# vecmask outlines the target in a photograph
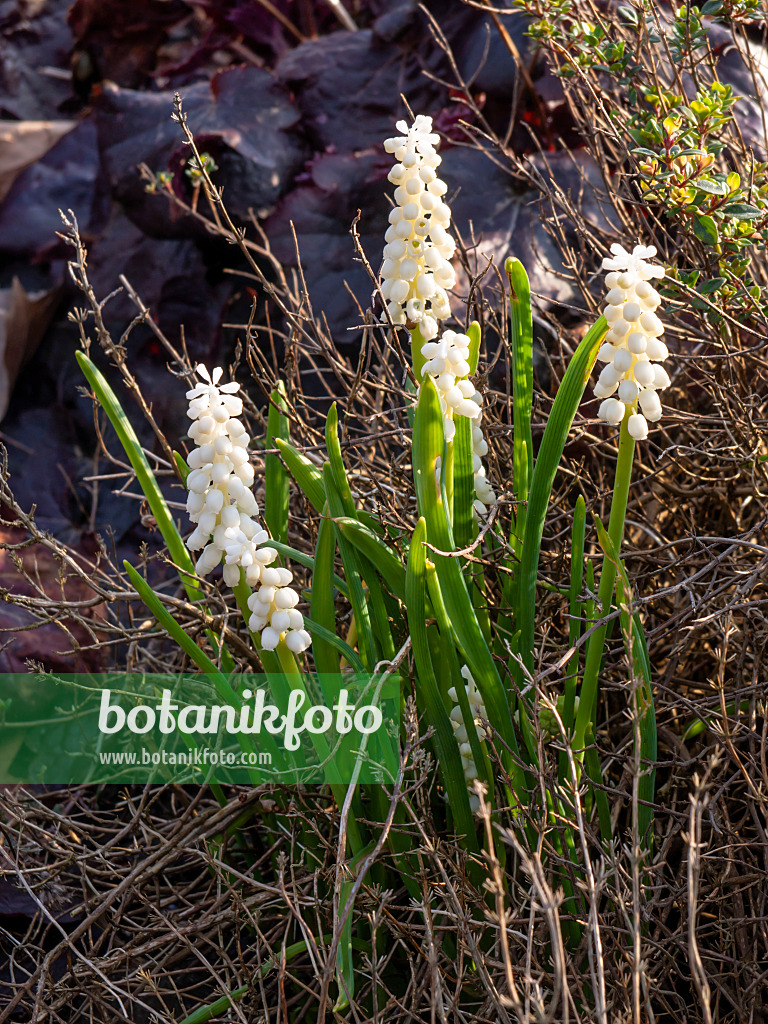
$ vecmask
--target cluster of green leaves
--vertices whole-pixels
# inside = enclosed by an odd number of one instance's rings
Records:
[[[753,313],[756,305],[765,306],[761,290],[748,273],[754,252],[764,248],[768,239],[768,164],[753,162],[744,178],[734,170],[727,174],[716,169],[716,161],[724,149],[723,133],[733,119],[733,108],[737,100],[730,87],[717,82],[699,88],[695,99],[687,105],[680,96],[668,91],[645,92],[644,99],[652,113],[635,115],[628,129],[637,145],[632,152],[639,157],[640,188],[645,202],[659,204],[665,215],[696,236],[704,247],[708,267],[716,273],[702,276],[701,270],[680,274],[679,279],[705,296],[719,295],[721,307],[734,318],[745,318]],[[720,319],[719,313],[700,301],[714,321]]]
[[[480,539],[473,516],[471,424],[458,416],[454,441],[446,443],[439,400],[430,377],[420,386],[413,425],[412,462],[419,518],[410,540],[395,546],[383,527],[353,501],[341,452],[335,406],[331,409],[326,429],[327,462],[318,468],[287,442],[277,440],[285,463],[300,488],[322,517],[315,556],[311,623],[321,622],[329,635],[339,629],[338,613],[329,593],[328,578],[337,547],[349,591],[360,657],[367,668],[410,638],[415,672],[414,693],[425,725],[430,728],[450,820],[470,851],[478,846],[458,749],[449,717],[453,704],[447,692],[455,687],[476,767],[492,801],[498,788],[487,744],[479,739],[465,695],[461,666],[468,666],[481,694],[501,759],[504,801],[513,810],[523,802],[542,820],[565,817],[574,810],[566,805],[532,807],[533,771],[539,768],[539,751],[530,717],[538,711],[522,695],[535,665],[535,634],[539,556],[551,492],[571,426],[607,327],[602,316],[579,346],[565,372],[534,460],[531,424],[532,390],[532,323],[529,281],[521,262],[510,258],[506,265],[510,283],[513,359],[513,512],[509,540],[499,549],[498,533]],[[579,653],[571,658],[566,692],[558,705],[565,730],[581,751],[591,739],[605,629],[589,642],[584,682],[588,699],[578,704]],[[583,599],[585,508],[583,498],[577,506],[573,543],[573,569],[569,595],[572,623],[569,639],[575,646],[587,619],[594,617],[594,604]],[[631,448],[622,465],[622,484],[611,524],[611,553],[620,547],[632,455]],[[600,592],[602,614],[610,612],[617,570],[606,552]],[[499,578],[485,577],[464,553],[472,545],[499,567]],[[604,797],[594,790],[605,840],[610,839],[610,819]],[[479,325],[470,327],[472,372],[476,369],[480,340]],[[601,771],[594,750],[586,766],[590,777],[598,782]],[[314,651],[316,660],[331,654],[316,637]],[[489,608],[488,594],[501,594],[501,604]],[[316,608],[315,592],[324,593],[322,614]],[[595,589],[591,563],[587,570],[587,587]],[[568,775],[567,759],[561,759],[561,781]],[[511,675],[501,674],[499,666],[507,663]],[[644,834],[651,822],[648,815],[642,821]],[[414,331],[413,347],[420,348],[418,333]],[[404,567],[400,549],[408,548]],[[652,713],[649,728],[656,736]]]
[[[613,40],[608,29],[583,17],[577,0],[514,0],[514,6],[532,18],[527,35],[552,50],[560,57],[554,71],[562,77],[569,77],[578,72],[602,71],[612,75],[621,85],[630,82],[637,72],[643,71],[642,65],[623,40]],[[670,54],[676,63],[681,63],[695,51],[705,46],[708,30],[701,19],[706,16],[712,21],[747,22],[760,18],[760,0],[706,0],[702,6],[683,5],[676,9],[667,40]],[[638,31],[638,38],[644,37],[653,46],[661,42],[653,16],[643,17],[643,9],[625,3],[616,9],[621,23]]]
[[[761,8],[761,0],[707,0],[700,9],[693,7],[702,16],[708,16],[715,22],[726,20],[733,22],[747,22],[759,20],[763,15]]]
[[[455,687],[478,773],[493,800],[495,782],[487,745],[479,739],[465,695],[461,669],[466,664],[479,688],[508,780],[505,802],[512,807],[530,802],[531,780],[520,765],[538,766],[538,749],[529,724],[530,705],[518,702],[517,717],[523,742],[521,748],[512,715],[517,693],[525,688],[524,673],[534,671],[534,634],[538,564],[548,504],[568,434],[607,326],[602,317],[583,340],[565,373],[534,461],[531,428],[532,386],[532,321],[528,277],[518,259],[507,260],[511,291],[514,405],[513,491],[515,506],[508,543],[499,551],[492,534],[480,546],[500,567],[499,580],[485,579],[473,561],[460,554],[477,542],[478,527],[471,514],[474,495],[471,423],[458,416],[454,441],[446,443],[439,399],[431,378],[425,379],[419,390],[413,428],[412,460],[419,519],[409,542],[406,562],[381,525],[354,502],[341,453],[336,410],[332,407],[326,426],[327,461],[318,468],[285,440],[276,442],[297,484],[322,517],[315,556],[310,631],[320,621],[328,634],[339,632],[339,619],[328,580],[337,547],[347,585],[361,660],[368,670],[410,638],[416,674],[414,692],[426,725],[433,730],[433,743],[453,825],[471,850],[478,846],[457,744],[449,718],[453,703],[447,692]],[[319,667],[328,672],[338,666],[338,655],[316,636],[313,651]],[[480,344],[479,324],[470,326],[472,373],[476,368]],[[502,605],[496,612],[489,609],[488,594],[501,587]],[[572,607],[579,608],[582,575],[573,581]],[[572,693],[566,713],[568,729],[573,725],[575,702]],[[501,678],[499,664],[509,663],[513,678]],[[414,347],[421,343],[415,331]]]
[[[532,20],[527,34],[541,45],[554,50],[559,58],[553,70],[561,77],[568,78],[580,73],[599,71],[609,74],[621,84],[630,86],[641,67],[637,62],[632,50],[624,39],[612,39],[603,25],[594,23],[581,17],[576,0],[514,0],[514,5],[529,16]],[[633,8],[623,7],[619,9],[620,16],[631,24],[636,24],[637,14]]]
[[[704,25],[701,20],[702,16],[711,13],[707,8],[721,7],[717,0],[712,3],[708,1],[702,9],[692,5],[683,5],[676,10],[670,31],[667,40],[673,61],[678,65],[682,64],[688,54],[705,46],[708,29]]]
[[[684,4],[673,9],[669,29],[662,41],[651,11],[629,4],[618,7],[619,25],[628,31],[611,34],[604,26],[584,20],[580,0],[515,0],[516,6],[532,18],[529,34],[551,53],[555,72],[564,78],[600,72],[610,77],[627,98],[610,112],[617,125],[623,125],[636,144],[633,152],[639,159],[639,187],[645,202],[658,205],[661,213],[687,234],[700,240],[703,257],[700,267],[668,275],[703,296],[691,301],[716,325],[726,316],[743,322],[758,311],[768,315],[768,299],[749,272],[754,253],[764,249],[768,236],[768,165],[754,161],[738,171],[722,167],[726,132],[733,125],[735,97],[732,88],[717,81],[699,86],[691,102],[661,84],[660,73],[670,57],[679,72],[689,71],[698,82],[697,68],[708,46],[709,24],[747,22],[761,16],[759,0],[706,0],[702,5]],[[676,295],[674,284],[666,291]]]
[[[186,163],[185,174],[193,185],[201,186],[206,176],[218,170],[218,165],[212,156],[208,152],[203,152],[190,158]]]

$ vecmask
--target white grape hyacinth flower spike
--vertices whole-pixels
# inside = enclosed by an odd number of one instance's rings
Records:
[[[288,585],[293,581],[288,569],[272,567],[279,554],[269,543],[269,535],[257,520],[259,510],[252,489],[254,474],[247,451],[250,438],[239,418],[243,407],[237,382],[220,384],[224,371],[218,366],[211,373],[201,364],[195,368],[201,382],[185,394],[189,402],[188,416],[193,421],[188,432],[195,445],[188,458],[190,470],[186,483],[189,492],[186,507],[195,529],[185,542],[191,551],[203,549],[194,569],[201,576],[209,575],[224,559],[223,580],[231,588],[239,584],[241,568],[250,587],[260,584],[260,588],[249,600],[251,631],[261,631],[263,648],[272,649],[283,639],[290,650],[298,653],[310,646],[311,638],[304,628],[303,616],[296,608],[299,597]]]
[[[252,632],[260,631],[262,647],[267,650],[274,650],[282,639],[292,653],[299,653],[307,649],[311,643],[311,636],[304,628],[303,614],[298,610],[299,596],[291,586],[292,574],[288,569],[280,567],[269,567],[262,571],[260,588],[248,598],[248,607],[251,613],[248,625]]]
[[[487,506],[496,502],[496,495],[487,478],[482,459],[488,452],[488,446],[481,427],[483,398],[481,394],[467,376],[470,370],[470,336],[446,329],[439,341],[425,342],[420,351],[425,360],[422,370],[422,376],[430,375],[434,381],[443,414],[444,435],[447,442],[451,442],[456,434],[455,415],[467,416],[472,422],[473,468],[476,498],[474,504],[475,513],[487,514]]]
[[[630,408],[627,424],[629,435],[636,440],[644,440],[648,434],[648,423],[658,421],[662,414],[659,392],[670,386],[670,378],[661,364],[670,354],[661,337],[665,329],[656,312],[662,299],[650,282],[664,277],[664,268],[647,261],[656,255],[656,247],[637,245],[630,254],[621,245],[613,244],[611,249],[612,257],[603,258],[602,267],[607,271],[604,315],[610,327],[597,357],[604,365],[594,389],[594,396],[602,400],[597,414],[600,419],[612,425],[620,425]]]
[[[188,432],[196,447],[189,453],[188,462],[190,470],[186,483],[189,492],[186,505],[190,520],[197,526],[186,542],[191,551],[203,549],[196,566],[198,575],[207,576],[225,557],[224,580],[232,587],[239,581],[239,565],[244,566],[249,584],[258,582],[261,567],[271,556],[270,548],[265,559],[259,556],[258,545],[268,540],[268,535],[257,521],[258,507],[251,489],[254,481],[254,471],[250,463],[247,449],[250,439],[239,417],[243,407],[241,398],[236,394],[240,386],[235,382],[220,384],[223,369],[217,366],[211,374],[202,363],[195,370],[202,381],[186,393],[189,403],[188,416],[193,421]]]
[[[386,320],[388,314],[394,324],[417,325],[424,341],[432,341],[438,335],[438,321],[451,315],[447,290],[455,284],[455,273],[450,263],[456,245],[449,231],[451,211],[443,199],[448,187],[436,174],[442,159],[438,154],[439,136],[432,131],[432,117],[418,114],[410,128],[405,120],[397,121],[396,128],[402,135],[385,140],[384,147],[396,160],[387,178],[395,187],[395,206],[390,212],[381,272],[381,291],[388,308],[381,320]]]
[[[447,329],[438,341],[425,342],[421,349],[425,362],[422,369],[422,376],[430,375],[434,380],[443,415],[445,439],[450,442],[455,435],[454,415],[464,415],[474,421],[480,421],[482,410],[482,397],[468,377],[470,370],[470,337]]]

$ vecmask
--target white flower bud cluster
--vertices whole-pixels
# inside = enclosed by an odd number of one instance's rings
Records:
[[[397,161],[387,177],[396,187],[394,197],[396,205],[390,212],[381,272],[383,297],[387,303],[387,312],[395,324],[416,323],[425,342],[436,338],[438,331],[437,321],[451,315],[447,290],[455,284],[455,273],[449,262],[455,250],[455,243],[448,231],[451,218],[451,210],[443,200],[448,188],[437,176],[436,170],[442,159],[436,152],[440,137],[432,132],[432,117],[418,115],[410,129],[404,120],[397,122],[396,127],[403,135],[385,140],[384,147]]]
[[[496,501],[496,495],[487,479],[482,460],[489,449],[480,425],[482,416],[482,396],[473,383],[466,378],[470,370],[469,359],[470,340],[468,336],[446,329],[439,341],[426,342],[422,347],[421,352],[426,361],[422,369],[422,375],[430,374],[434,381],[442,409],[446,442],[450,442],[455,436],[455,415],[464,415],[472,420],[473,463],[476,498],[474,503],[475,513],[486,514],[488,505]]]
[[[455,686],[448,689],[448,695],[455,705],[450,714],[450,718],[454,733],[459,746],[465,779],[470,785],[478,776],[477,768],[473,758],[472,751],[457,694]],[[480,694],[468,666],[464,666],[461,670],[461,675],[466,681],[465,690],[476,727],[478,737],[481,741],[487,738],[481,720],[487,718],[486,711]],[[470,790],[469,798],[471,810],[476,814],[479,809],[480,803],[478,797]]]
[[[307,649],[311,643],[311,636],[304,628],[303,614],[296,608],[300,597],[290,586],[293,577],[290,571],[281,567],[262,569],[260,588],[248,598],[248,606],[252,614],[249,620],[249,629],[253,632],[261,631],[261,642],[264,649],[274,650],[282,638],[291,652],[299,653]]]
[[[426,361],[422,369],[422,375],[431,374],[441,403],[446,441],[451,441],[455,435],[454,414],[466,416],[474,421],[479,421],[481,415],[482,397],[472,382],[467,379],[469,372],[470,338],[466,335],[446,329],[439,341],[428,341],[422,347],[421,352]]]
[[[488,511],[488,506],[496,503],[496,495],[486,475],[486,471],[481,459],[488,453],[488,447],[479,420],[473,424],[472,431],[474,483],[476,498],[473,505],[475,515],[485,515]]]
[[[664,276],[664,268],[646,261],[657,254],[655,247],[637,245],[630,254],[620,245],[612,244],[613,258],[603,258],[602,269],[607,270],[604,314],[609,326],[605,341],[598,354],[598,360],[606,364],[600,374],[594,392],[596,397],[603,400],[598,411],[599,418],[612,425],[619,425],[625,417],[627,407],[633,407],[627,425],[629,435],[638,441],[648,436],[648,421],[655,422],[661,418],[662,410],[658,392],[670,386],[670,377],[660,364],[670,355],[667,346],[661,339],[663,324],[655,312],[662,300],[650,282]]]
[[[186,393],[189,404],[188,415],[193,421],[188,433],[196,445],[187,458],[190,471],[186,483],[189,492],[186,507],[195,529],[186,542],[190,550],[204,549],[195,566],[197,574],[204,577],[224,560],[223,575],[226,584],[233,587],[239,583],[241,567],[249,585],[263,584],[258,593],[268,597],[269,627],[262,635],[262,645],[273,650],[283,633],[296,630],[297,640],[288,632],[285,638],[288,649],[300,651],[309,646],[310,639],[303,627],[303,617],[295,608],[299,596],[287,586],[293,581],[291,571],[281,568],[269,568],[279,555],[268,543],[269,535],[257,520],[259,509],[252,491],[254,471],[248,460],[249,437],[238,417],[242,412],[242,401],[236,394],[240,386],[235,382],[219,385],[224,370],[217,366],[211,375],[201,363],[195,369],[202,382]],[[275,627],[272,611],[292,609],[287,624],[277,631],[277,639],[272,643]],[[252,632],[265,627],[251,625]],[[281,626],[284,620],[279,616],[275,622]],[[270,646],[263,641],[265,633]]]
[[[539,710],[539,720],[542,736],[545,742],[549,742],[554,739],[560,737],[560,725],[553,711],[548,707],[542,706]],[[557,714],[561,721],[565,711],[566,696],[562,695],[556,700]],[[573,716],[575,717],[578,711],[580,699],[577,694],[573,699]],[[515,712],[515,720],[519,722],[519,712]]]

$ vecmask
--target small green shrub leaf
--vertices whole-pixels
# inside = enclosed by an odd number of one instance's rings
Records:
[[[714,220],[709,215],[695,215],[693,221],[694,232],[697,238],[712,246],[717,245],[719,237],[717,227]]]
[[[732,203],[727,205],[723,209],[723,213],[733,218],[743,220],[751,220],[758,219],[766,214],[762,211],[752,205],[744,203]]]
[[[697,286],[697,291],[701,294],[710,294],[719,290],[726,282],[726,278],[722,277],[717,277],[703,282]]]
[[[706,179],[697,179],[693,184],[695,188],[703,192],[711,195],[722,196],[727,194],[729,190],[727,185],[723,182],[719,182]]]

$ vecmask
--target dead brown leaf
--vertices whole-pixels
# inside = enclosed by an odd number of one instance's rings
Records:
[[[77,122],[69,120],[60,121],[33,121],[3,122],[0,126],[0,203],[4,200],[20,172],[43,157],[61,138],[75,127]]]
[[[11,288],[0,290],[0,421],[4,416],[7,410],[13,385],[23,364],[32,356],[50,323],[59,301],[60,289],[27,293],[18,278],[14,277]]]

